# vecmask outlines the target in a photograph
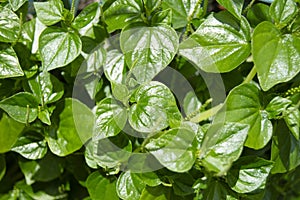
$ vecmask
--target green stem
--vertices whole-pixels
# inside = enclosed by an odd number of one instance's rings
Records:
[[[243,82],[244,83],[248,83],[253,79],[257,72],[257,70],[255,66],[254,65],[252,69],[246,78]]]
[[[252,7],[256,0],[252,0],[243,11],[243,14],[246,14],[251,7]]]
[[[201,16],[202,17],[203,17],[207,14],[208,4],[208,0],[204,0],[203,8],[203,12]]]
[[[217,112],[222,108],[223,104],[220,104],[210,109],[200,113],[197,115],[189,119],[188,120],[195,123],[198,123],[202,121],[206,120],[217,113]]]
[[[75,15],[75,1],[77,0],[72,0],[72,3],[70,11],[74,19]],[[72,20],[73,22],[73,19]]]

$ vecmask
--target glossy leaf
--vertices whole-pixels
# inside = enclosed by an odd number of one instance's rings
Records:
[[[272,141],[271,154],[271,160],[274,161],[274,166],[271,172],[272,173],[282,173],[287,172],[294,169],[298,166],[300,165],[300,141],[295,138],[291,133],[288,128],[284,123],[283,121],[279,121],[275,134]]]
[[[20,25],[19,23],[20,21],[18,17],[14,12],[7,8],[1,8],[0,11],[0,42],[8,42],[6,43],[14,42],[17,40],[20,29]]]
[[[32,122],[37,118],[38,112],[38,108],[39,104],[36,98],[30,93],[24,92],[20,92],[10,97],[5,99],[0,102],[0,108],[7,112],[10,117],[21,123],[28,123]]]
[[[44,24],[48,26],[55,24],[63,19],[63,8],[64,10],[63,2],[60,0],[50,0],[46,2],[34,2],[34,6],[37,14],[38,19]]]
[[[121,34],[120,39],[121,49],[125,56],[125,60],[128,66],[131,70],[138,82],[143,83],[151,80],[162,70],[171,62],[177,52],[178,48],[179,41],[177,34],[174,29],[170,27],[165,25],[161,25],[152,27],[145,26],[141,24],[141,25],[130,26],[124,29]]]
[[[293,0],[274,0],[270,7],[270,14],[274,20],[277,25],[282,27],[288,24],[297,14],[297,5],[295,1]]]
[[[86,30],[92,27],[94,25],[92,24],[97,24],[99,21],[100,15],[101,13],[100,4],[96,2],[85,7],[76,17],[72,23],[72,27],[73,27],[79,30],[82,29],[86,29]]]
[[[117,181],[117,191],[118,195],[121,199],[132,200],[139,200],[143,189],[144,189],[146,185],[145,184],[141,178],[135,174],[128,171],[127,172],[123,172],[119,177]]]
[[[228,173],[227,178],[230,187],[235,191],[239,193],[248,193],[256,190],[257,189],[263,189],[265,186],[267,178],[273,166],[273,162],[257,157],[247,156],[249,157],[244,157],[240,158],[237,162],[236,161]]]
[[[220,120],[224,120],[227,122],[240,123],[249,125],[250,129],[249,128],[248,136],[246,141],[245,146],[252,148],[257,149],[263,148],[270,140],[272,136],[273,129],[271,121],[268,118],[266,111],[262,110],[261,93],[259,89],[253,84],[244,84],[234,88],[227,97],[225,105],[225,118]],[[221,111],[221,116],[223,114]]]
[[[117,200],[119,199],[116,191],[116,179],[107,177],[104,176],[97,171],[89,175],[88,179],[87,177],[86,185],[89,192],[90,196],[93,200],[103,200],[101,199],[110,200]]]
[[[200,26],[194,34],[180,44],[179,53],[194,64],[199,68],[207,72],[228,72],[234,69],[247,59],[250,53],[250,26],[246,19],[242,17],[240,22],[237,20],[227,12],[221,12],[219,13],[210,15]]]
[[[195,134],[191,131],[189,129],[185,129],[181,128],[182,129],[172,129],[164,133],[159,137],[154,139],[150,139],[150,140],[145,147],[161,164],[167,168],[172,171],[181,173],[190,170],[194,163],[196,159],[197,144],[195,140]]]
[[[112,50],[108,52],[107,53],[107,57],[105,65],[103,66],[105,75],[107,79],[108,79],[112,82],[118,83],[122,83],[124,76],[125,68],[124,55],[117,50]]]
[[[80,53],[82,45],[81,41],[79,37],[76,33],[64,30],[64,29],[53,27],[52,28],[48,27],[41,34],[39,38],[39,50],[41,57],[44,69],[48,71],[61,67],[65,66],[74,60]]]
[[[208,170],[214,172],[220,176],[225,174],[229,169],[234,161],[236,161],[240,156],[242,152],[244,143],[245,143],[249,127],[248,125],[236,123],[227,123],[222,126],[218,124],[210,128],[206,134],[204,138],[203,144],[200,150],[200,157],[202,165]]]
[[[253,55],[254,63],[257,69],[258,77],[261,88],[265,91],[269,90],[270,88],[279,83],[286,82],[290,80],[300,72],[300,68],[296,66],[300,64],[298,57],[300,56],[300,38],[295,35],[291,34],[281,34],[279,30],[270,22],[263,22],[255,28],[253,35]],[[270,51],[271,48],[274,51]]]
[[[116,102],[116,100],[109,98],[105,98],[97,105],[96,112],[96,124],[95,131],[93,137],[94,141],[95,140],[101,139],[117,135],[124,127],[127,121],[127,111],[125,107]]]
[[[139,132],[150,133],[156,132],[161,130],[169,126],[174,127],[178,126],[180,124],[181,116],[180,112],[178,110],[175,99],[172,93],[166,86],[161,83],[157,82],[151,82],[138,88],[134,96],[134,104],[130,107],[129,114],[129,122],[132,127]]]
[[[40,181],[45,182],[53,180],[59,177],[63,171],[63,166],[60,159],[51,154],[47,154],[43,159],[39,160],[31,160],[33,161],[25,160],[21,160],[19,161],[19,165],[25,177],[26,182],[29,186],[30,185],[36,181]]]
[[[62,96],[63,96],[64,92],[63,84],[54,76],[48,72],[47,71],[43,71],[38,75],[34,78],[30,79],[28,83],[29,83],[30,88],[39,101],[40,105],[44,105],[58,101]]]
[[[23,136],[19,137],[15,144],[13,146],[11,150],[12,151],[16,152],[23,156],[24,158],[32,160],[40,159],[42,158],[46,155],[48,147],[47,149],[47,146],[46,141],[36,137],[37,136],[29,135]]]
[[[17,56],[13,48],[6,44],[0,44],[0,79],[5,78],[14,77],[23,76],[24,74],[19,63],[18,57]]]
[[[50,127],[48,135],[46,139],[48,143],[50,150],[55,154],[59,156],[65,156],[70,154],[81,148],[86,141],[91,138],[93,130],[94,124],[94,116],[90,109],[86,105],[75,99],[67,98],[62,102],[60,103],[54,112],[53,116],[60,120],[58,124],[54,124]]]
[[[89,54],[88,55],[86,59],[82,64],[79,70],[79,74],[84,73],[93,73],[95,74],[101,72],[101,70],[105,62],[106,57],[106,53],[105,49],[101,47],[97,47],[97,49],[95,49]]]
[[[127,25],[131,23],[136,22],[142,21],[141,17],[143,8],[143,4],[142,0],[118,0],[114,2],[110,5],[110,6],[104,13],[104,15],[105,21],[108,26],[108,30],[109,32],[113,32],[115,30],[124,28]]]
[[[6,163],[5,156],[1,154],[0,157],[0,182],[1,180],[5,174],[6,172]]]
[[[196,6],[197,1],[195,0],[165,0],[163,1],[162,2],[162,6],[164,9],[171,8],[172,12],[172,23],[174,28],[176,29],[181,28],[186,26],[188,22],[188,18],[193,12]],[[198,8],[200,7],[196,8],[196,9],[200,9]],[[195,17],[197,16],[192,16]]]
[[[293,106],[286,110],[286,116],[284,116],[284,119],[289,129],[297,140],[299,140],[300,133],[299,135],[300,127],[300,110]]]
[[[21,6],[27,2],[27,0],[9,0],[10,5],[13,11],[17,11]]]
[[[277,96],[278,97],[273,98],[269,104],[267,106],[265,110],[268,112],[269,118],[270,119],[272,119],[279,115],[284,111],[286,110],[288,106],[292,104],[292,101],[286,98],[281,97]]]
[[[118,136],[103,139],[94,142],[93,156],[98,165],[104,168],[114,168],[118,171],[121,164],[127,161],[131,154],[132,150],[132,144],[130,140],[123,134],[116,135]]]

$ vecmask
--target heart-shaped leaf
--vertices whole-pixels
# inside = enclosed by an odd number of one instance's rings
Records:
[[[39,50],[41,57],[44,69],[48,71],[61,67],[65,66],[77,58],[81,51],[82,45],[80,38],[76,33],[59,28],[53,27],[47,27],[41,34],[39,38]]]
[[[7,42],[7,43],[16,41],[17,40],[20,29],[20,21],[18,17],[14,12],[9,9],[1,7],[0,12],[0,42]]]
[[[258,77],[261,88],[265,91],[269,90],[270,88],[279,83],[286,82],[290,80],[297,75],[300,71],[299,64],[300,66],[300,60],[298,59],[300,55],[300,38],[294,34],[282,34],[272,23],[268,22],[263,22],[255,28],[253,35],[253,40],[252,44],[253,54],[254,63],[257,69]]]
[[[138,82],[143,83],[151,80],[162,70],[171,62],[177,52],[179,40],[177,34],[174,29],[166,25],[162,25],[151,27],[146,26],[142,25],[136,25],[132,27],[130,26],[122,31],[120,38],[121,48],[125,56],[125,60],[128,66],[131,70]]]
[[[60,0],[50,0],[46,2],[34,2],[34,6],[37,14],[38,19],[44,24],[48,26],[52,25],[62,20],[63,18],[63,12],[64,6],[62,1]]]
[[[200,26],[194,34],[180,44],[179,53],[189,60],[199,68],[207,72],[228,72],[234,69],[247,59],[250,53],[251,48],[250,45],[250,26],[247,20],[243,17],[241,17],[241,21],[237,21],[234,17],[227,12],[221,12],[219,13],[210,15]]]

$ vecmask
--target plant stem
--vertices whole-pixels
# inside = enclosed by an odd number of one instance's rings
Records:
[[[220,104],[210,109],[200,113],[197,115],[189,119],[188,120],[192,122],[198,123],[205,120],[214,115],[222,108],[223,104]]]
[[[72,0],[72,3],[70,11],[74,19],[75,15],[75,1],[77,0]]]
[[[256,0],[252,0],[243,11],[243,14],[246,14],[251,7],[252,7]]]
[[[201,16],[202,17],[203,17],[207,14],[208,4],[208,0],[204,0],[203,8],[203,12]]]
[[[257,70],[255,66],[254,65],[252,69],[246,78],[243,82],[244,83],[248,83],[253,79],[257,72]]]

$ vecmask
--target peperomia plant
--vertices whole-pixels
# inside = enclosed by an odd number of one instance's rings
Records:
[[[243,0],[150,0],[105,0],[93,3],[78,11],[78,1],[50,0],[46,1],[0,0],[0,200],[15,199],[102,199],[106,200],[123,199],[127,200],[182,199],[298,199],[300,178],[300,142],[299,137],[300,115],[300,0],[251,1]],[[220,9],[212,11],[211,6],[217,3]]]

